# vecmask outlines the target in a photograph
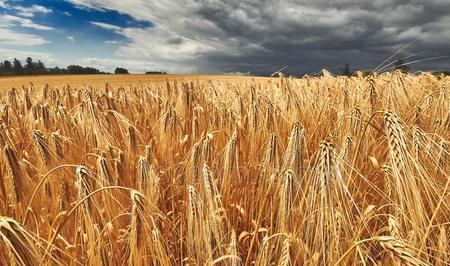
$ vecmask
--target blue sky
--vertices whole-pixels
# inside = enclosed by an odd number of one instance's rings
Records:
[[[326,67],[337,73],[344,63],[350,63],[353,69],[373,69],[385,59],[409,43],[415,42],[399,54],[410,61],[450,55],[450,14],[450,0],[438,0],[423,1],[415,0],[382,0],[378,1],[350,0],[333,1],[319,0],[259,0],[46,0],[0,0],[0,59],[24,58],[28,56],[44,61],[48,66],[76,64],[96,67],[105,71],[112,71],[117,66],[127,67],[132,73],[141,73],[150,70],[163,70],[172,73],[242,73],[267,74],[287,65],[287,71],[293,74],[315,73]],[[413,70],[440,70],[449,68],[449,60],[445,58],[421,61],[412,65]]]
[[[32,0],[28,1],[0,1],[0,30],[5,31],[4,38],[0,37],[0,53],[1,59],[10,59],[16,57],[23,59],[29,55],[42,60],[49,66],[64,66],[74,63],[88,63],[87,58],[97,58],[107,60],[127,61],[127,59],[114,54],[118,47],[125,41],[126,37],[109,29],[109,25],[120,27],[145,28],[152,27],[152,23],[148,21],[139,21],[126,14],[121,14],[113,10],[102,10],[79,7],[70,2],[59,0],[52,1]],[[98,64],[103,70],[111,71],[113,66]],[[141,66],[134,70],[138,72],[146,70]]]

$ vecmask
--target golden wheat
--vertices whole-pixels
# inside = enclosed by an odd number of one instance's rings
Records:
[[[106,85],[98,83],[81,86],[68,76],[67,83],[74,82],[75,86],[34,85],[8,90],[0,102],[0,265],[216,265],[448,265],[450,261],[450,147],[450,112],[449,77],[427,74],[413,75],[398,72],[337,78],[325,70],[321,77],[292,78],[281,75],[275,78],[258,78],[178,77],[179,81],[138,82],[120,86],[113,80]]]

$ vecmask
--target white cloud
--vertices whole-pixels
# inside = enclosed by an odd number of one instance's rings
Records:
[[[47,41],[41,37],[36,35],[30,34],[21,33],[13,31],[7,28],[1,28],[0,26],[0,45],[4,44],[9,45],[16,45],[31,46],[44,44],[49,42]]]
[[[104,42],[106,43],[104,44],[111,45],[118,44],[118,41],[112,40],[108,40]]]
[[[37,30],[54,30],[54,28],[52,27],[47,26],[35,23],[31,20],[27,18],[23,18],[15,16],[9,15],[0,15],[0,27],[10,27],[17,24],[22,27],[27,28],[29,28]]]
[[[186,60],[215,49],[212,45],[178,35],[178,34],[171,32],[157,26],[145,29],[137,28],[126,28],[118,32],[116,32],[128,38],[129,41],[116,52],[117,55],[132,58],[143,58],[166,60]]]
[[[36,5],[35,4],[30,7],[16,6],[15,5],[14,9],[20,11],[18,14],[18,15],[26,17],[33,17],[35,13],[44,14],[48,14],[53,12],[53,10],[45,7],[44,6]]]
[[[78,7],[78,8],[83,9],[90,9],[101,10],[104,8],[99,8],[94,5],[91,5],[89,2],[91,1],[79,0],[68,0],[66,1],[70,2]]]
[[[4,59],[5,60],[12,60],[16,58],[23,61],[28,57],[30,57],[35,61],[36,61],[40,60],[46,64],[46,66],[54,66],[61,63],[61,62],[52,55],[47,53],[42,53],[30,51],[17,50],[13,49],[6,49],[0,48],[0,58]]]
[[[67,36],[67,39],[71,42],[75,42],[75,38],[72,36]]]
[[[100,27],[107,30],[120,31],[122,28],[118,26],[106,23],[93,21],[90,23],[96,26]]]
[[[25,28],[29,28],[37,30],[53,30],[54,28],[34,23],[33,21],[27,18],[23,18],[15,16],[5,14],[0,16],[0,45],[11,45],[32,46],[50,43],[41,36],[35,34],[27,33],[22,33],[12,29],[11,28],[15,26],[19,26]]]
[[[67,16],[71,16],[73,15],[69,12],[66,11],[62,13]]]
[[[298,65],[319,69],[325,66],[341,64],[350,57],[369,68],[373,62],[390,55],[399,45],[403,45],[417,38],[421,38],[426,45],[420,47],[432,53],[448,53],[448,26],[440,20],[435,26],[433,22],[449,15],[445,12],[450,6],[448,0],[429,0],[425,6],[420,0],[400,1],[372,1],[348,0],[334,1],[331,5],[328,0],[281,0],[277,1],[259,0],[178,0],[162,1],[134,0],[65,0],[86,9],[113,10],[130,16],[137,20],[151,22],[155,27],[147,28],[120,27],[108,24],[98,25],[127,37],[124,45],[118,48],[116,54],[131,59],[143,58],[164,65],[169,65],[173,59],[184,65],[203,65],[202,70],[220,69],[226,72],[239,70],[244,72],[258,68],[269,68],[273,65]],[[439,49],[433,49],[437,42]],[[352,51],[359,51],[355,55]]]
[[[4,1],[0,0],[0,8],[7,8],[8,6],[7,7],[6,1]]]
[[[192,15],[202,5],[192,0],[156,1],[134,0],[126,1],[104,0],[68,0],[76,5],[87,8],[116,10],[121,13],[127,14],[138,20],[151,21],[154,27],[144,29],[138,28],[122,28],[104,23],[96,25],[115,31],[120,31],[120,33],[130,39],[128,45],[118,51],[119,55],[134,57],[139,55],[140,52],[145,52],[144,56],[152,57],[156,54],[160,54],[160,57],[166,58],[180,56],[191,58],[205,52],[215,50],[236,52],[236,40],[226,38],[223,31],[209,21],[199,16]]]
[[[193,58],[195,56],[215,49],[210,44],[202,42],[182,36],[162,28],[157,25],[153,27],[143,29],[141,28],[122,28],[118,26],[106,23],[94,21],[90,23],[104,29],[113,31],[128,38],[129,41],[116,52],[116,55],[131,58],[140,58],[144,57],[149,59],[176,60],[181,60]],[[113,44],[107,41],[106,44]]]

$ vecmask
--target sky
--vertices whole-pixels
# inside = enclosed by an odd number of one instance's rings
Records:
[[[48,66],[64,67],[71,64],[95,67],[104,71],[112,71],[118,66],[127,68],[131,73],[142,73],[146,71],[166,71],[170,73],[247,73],[257,75],[266,75],[286,66],[283,71],[292,75],[314,74],[326,67],[337,74],[344,63],[351,64],[351,70],[373,70],[391,56],[400,51],[389,63],[399,56],[409,63],[412,70],[434,71],[450,69],[450,0],[340,0],[336,1],[320,0],[98,0],[0,0],[0,60],[16,58],[23,60],[29,56],[36,60],[40,59]]]

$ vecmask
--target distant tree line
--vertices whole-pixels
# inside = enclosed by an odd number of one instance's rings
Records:
[[[15,58],[12,62],[7,60],[0,62],[0,76],[25,75],[35,75],[58,74],[110,74],[110,73],[101,71],[95,68],[91,67],[85,67],[78,65],[70,65],[65,68],[55,67],[47,68],[43,62],[39,60],[36,63],[31,57],[27,57],[24,64],[19,60]],[[117,67],[114,72],[116,74],[129,74],[128,70],[122,67]],[[145,74],[166,74],[166,72],[150,71]]]
[[[5,60],[2,62],[0,62],[0,75],[34,75],[57,74],[106,74],[106,72],[99,71],[98,69],[91,67],[85,67],[77,65],[70,65],[66,68],[52,67],[54,68],[47,68],[43,62],[39,60],[36,63],[31,57],[27,57],[24,64],[21,63],[21,61],[15,58],[12,62]]]
[[[128,70],[124,68],[120,67],[117,67],[114,72],[116,74],[129,74]]]
[[[149,71],[145,72],[145,74],[167,74],[167,72],[159,71]]]
[[[5,61],[0,63],[0,74],[5,75],[21,75],[40,74],[44,74],[48,71],[45,66],[40,60],[37,62],[33,62],[33,61],[29,56],[26,60],[25,65],[21,65],[23,64],[17,59],[14,59],[13,62],[6,60]]]
[[[404,73],[408,73],[409,69],[409,68],[402,58],[398,58],[393,64],[392,69],[394,70],[398,70]],[[350,64],[346,63],[341,68],[340,67],[341,75],[346,76],[351,76],[356,72],[351,71],[350,66]],[[367,72],[365,72],[365,74],[369,74],[371,72],[369,71]]]
[[[437,71],[432,74],[439,75],[450,76],[450,71]]]
[[[404,73],[408,73],[410,69],[407,62],[406,64],[402,58],[397,58],[392,64],[391,70],[398,70]],[[341,75],[346,76],[351,76],[356,72],[351,71],[350,66],[348,63],[343,65],[340,69]],[[444,75],[446,76],[450,75],[450,71],[446,70],[441,70],[443,71],[437,71],[431,72],[435,75]],[[371,74],[369,70],[368,72],[364,72],[365,75]]]

